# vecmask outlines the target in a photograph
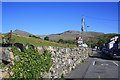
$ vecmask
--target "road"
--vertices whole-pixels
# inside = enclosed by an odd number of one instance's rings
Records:
[[[116,59],[114,59],[114,60],[110,58],[111,57],[104,55],[106,54],[103,54],[99,51],[93,51],[93,55],[87,59],[84,63],[77,66],[76,69],[75,69],[68,74],[67,75],[65,78],[80,78],[84,79],[91,78],[96,78],[94,79],[98,78],[96,79],[105,78],[113,78],[119,80],[120,80],[119,76],[120,77],[119,71],[120,73],[120,60]]]

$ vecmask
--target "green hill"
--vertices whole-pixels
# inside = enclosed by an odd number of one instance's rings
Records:
[[[29,38],[30,35],[29,33],[29,36],[25,36],[13,33],[12,39],[15,40],[12,42],[16,43],[15,42],[26,44],[28,44],[26,43],[32,44],[36,46],[49,46],[64,47],[76,47],[76,45],[74,44],[69,44],[73,42],[73,41],[70,41],[72,37],[72,40],[74,40],[75,43],[75,36],[76,38],[75,34],[76,35],[80,32],[78,31],[79,32],[73,31],[68,31],[60,34],[55,34],[51,36],[53,37],[48,36],[50,39],[51,41],[51,37],[52,38],[54,42],[48,41],[41,39],[38,38],[40,37],[32,37],[34,36],[30,37]],[[98,42],[102,42],[99,40],[105,41],[103,42],[108,42],[110,38],[112,38],[114,36],[120,36],[120,34],[106,34],[94,32],[95,33],[89,32],[88,31],[89,35],[90,36],[83,36],[83,38],[84,42],[88,44],[89,46],[98,44]],[[64,43],[56,43],[59,41],[54,41],[55,39],[59,39],[57,40],[62,39],[64,40]],[[21,33],[23,33],[23,31],[21,31],[15,30]],[[67,43],[65,38],[69,39],[68,40]],[[2,41],[2,40],[1,38],[0,40],[1,43]],[[0,39],[1,37],[2,33],[0,36]],[[68,36],[66,37],[64,36]]]
[[[27,44],[27,43],[32,44],[37,47],[38,46],[50,46],[63,47],[76,47],[76,45],[66,44],[64,44],[53,42],[48,41],[40,39],[29,37],[17,36],[13,34],[12,39],[14,40],[14,44],[16,42],[20,43]]]
[[[120,36],[120,34],[105,34],[91,38],[91,42],[92,46],[96,46],[94,45],[100,46],[98,45],[103,44],[111,41],[110,40],[110,39],[115,36]]]

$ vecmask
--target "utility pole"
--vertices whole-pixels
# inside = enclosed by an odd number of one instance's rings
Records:
[[[84,17],[83,16],[81,21],[82,21],[81,31],[80,29],[80,35],[79,35],[76,37],[77,43],[78,48],[80,45],[82,48],[83,44],[83,38],[82,34],[84,30],[84,23],[85,25],[84,21]]]
[[[84,17],[83,15],[81,22],[82,20],[82,25],[81,30],[83,33],[84,30],[85,21],[84,23]]]
[[[82,48],[83,44],[83,37],[84,25],[85,25],[84,21],[84,17],[83,16],[81,20],[82,24],[80,32],[80,37],[79,35],[76,39],[77,41],[77,45],[78,47],[81,46]]]
[[[81,22],[82,22],[81,31],[81,35],[82,41],[83,39],[83,35],[85,23],[84,21],[84,17],[83,15]],[[81,42],[81,46],[83,46],[83,41]]]

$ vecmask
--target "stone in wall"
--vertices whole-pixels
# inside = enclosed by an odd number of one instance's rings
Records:
[[[1,56],[2,54],[1,61],[2,59],[2,63],[6,64],[6,66],[1,68],[0,71],[0,75],[1,73],[0,78],[0,79],[5,78],[9,78],[11,74],[12,75],[14,74],[11,72],[8,73],[8,70],[10,65],[14,65],[13,61],[14,57],[13,53],[11,52],[10,51],[11,48],[1,48],[0,51]]]
[[[67,72],[68,73],[77,66],[77,63],[78,65],[81,61],[86,59],[86,57],[87,59],[89,55],[87,54],[90,54],[92,50],[89,48],[69,48],[55,47],[50,46],[48,47],[43,48],[46,49],[50,51],[52,55],[51,56],[53,60],[53,64],[50,69],[50,71],[49,72],[46,77],[46,75],[43,77],[47,78],[51,78],[51,76],[55,78],[60,78],[60,77],[63,73],[65,76]],[[48,75],[49,74],[49,76]]]
[[[43,47],[38,47],[36,48],[39,54],[43,54],[44,52],[44,51]]]
[[[24,52],[24,47],[22,46],[25,46],[21,43],[16,43],[13,45],[17,47],[22,51],[20,52]]]

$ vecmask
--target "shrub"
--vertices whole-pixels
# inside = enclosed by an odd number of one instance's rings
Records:
[[[29,35],[29,37],[37,38],[38,39],[42,39],[40,37],[33,35]]]
[[[43,39],[49,41],[49,37],[47,36]]]
[[[44,72],[48,72],[50,67],[51,67],[52,63],[51,54],[49,53],[50,52],[45,50],[44,55],[43,54],[39,54],[36,50],[32,49],[32,48],[30,45],[28,49],[25,49],[25,52],[21,52],[16,48],[18,47],[12,46],[12,52],[13,52],[15,57],[14,62],[14,66],[10,66],[9,71],[14,73],[14,75],[9,78],[42,78],[42,77],[41,73]]]

